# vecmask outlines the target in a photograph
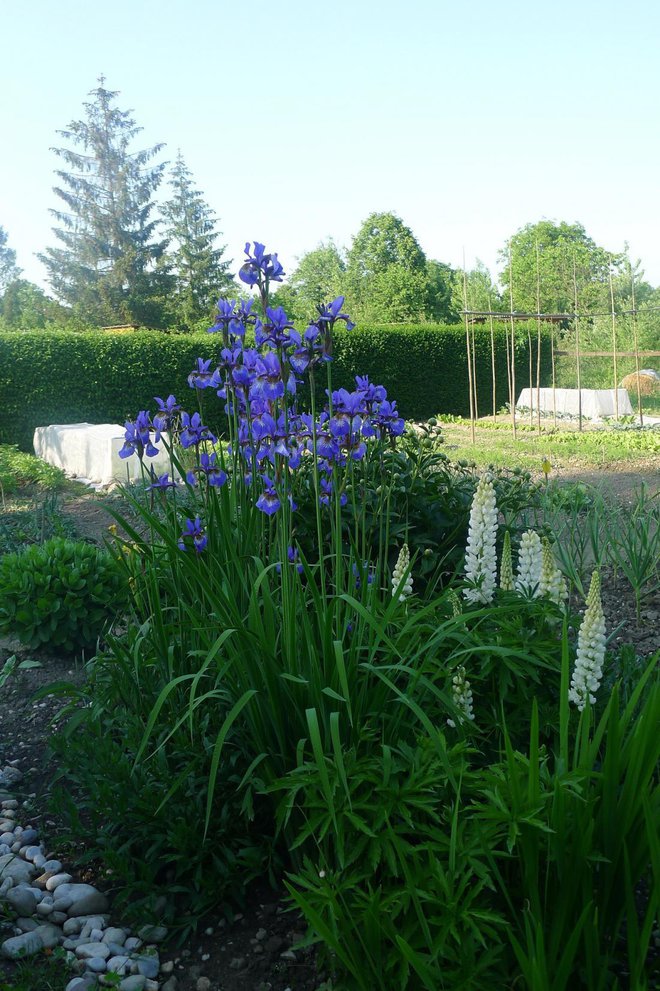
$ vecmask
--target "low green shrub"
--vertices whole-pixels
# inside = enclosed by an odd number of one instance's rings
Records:
[[[127,584],[115,560],[109,552],[86,543],[55,537],[40,546],[33,545],[15,553],[5,554],[0,560],[0,632],[16,636],[24,643],[33,648],[46,646],[55,652],[71,653],[93,648],[107,623],[116,617],[127,602]]]

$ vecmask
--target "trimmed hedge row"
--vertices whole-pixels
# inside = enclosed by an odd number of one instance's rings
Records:
[[[36,331],[21,333],[0,333],[0,441],[31,451],[34,428],[43,425],[59,423],[121,423],[141,409],[154,409],[153,397],[174,393],[188,410],[196,407],[196,399],[185,382],[198,357],[214,358],[221,343],[214,334],[171,335],[150,331],[130,333],[90,332],[81,333]],[[335,338],[335,360],[332,366],[333,388],[352,386],[357,373],[384,385],[405,418],[423,419],[437,413],[469,414],[467,363],[464,328],[436,325],[362,327],[351,332],[339,331]],[[475,330],[476,374],[481,414],[491,411],[491,354],[489,329],[480,327]],[[495,328],[497,392],[498,407],[508,400],[504,325]],[[527,328],[516,327],[516,359],[518,383],[528,384]],[[542,381],[547,381],[550,367],[550,337],[542,336]],[[204,404],[205,417],[212,426],[214,418],[209,403]],[[534,369],[536,327],[533,332]]]

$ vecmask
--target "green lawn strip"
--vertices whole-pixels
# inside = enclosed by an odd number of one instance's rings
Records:
[[[547,457],[554,467],[574,467],[597,468],[625,461],[633,467],[635,462],[660,455],[660,431],[631,429],[588,429],[582,432],[572,429],[553,431],[550,426],[542,427],[541,433],[524,422],[518,423],[517,438],[513,439],[510,422],[482,423],[476,429],[476,442],[472,445],[469,423],[448,423],[441,425],[445,441],[444,452],[454,461],[467,460],[480,466],[515,467],[540,470],[543,459]]]

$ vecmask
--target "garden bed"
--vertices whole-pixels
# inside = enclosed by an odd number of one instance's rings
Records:
[[[181,945],[175,939],[160,960],[171,961],[178,991],[197,991],[198,987],[212,991],[277,991],[316,991],[327,975],[317,970],[313,948],[293,949],[304,939],[305,923],[291,911],[287,899],[270,886],[255,884],[249,890],[242,912],[228,902],[201,919],[196,933],[187,935]],[[17,760],[24,775],[19,796],[25,808],[25,823],[38,827],[51,850],[56,851],[77,878],[113,890],[113,880],[98,859],[87,864],[85,847],[64,835],[63,823],[52,810],[51,794],[57,763],[48,746],[53,729],[57,729],[64,701],[55,694],[34,700],[34,694],[52,683],[64,680],[81,685],[85,677],[83,664],[68,657],[54,656],[45,651],[36,653],[6,639],[0,642],[0,670],[10,655],[19,661],[36,660],[39,666],[16,670],[0,688],[0,765]],[[660,593],[647,598],[638,618],[633,594],[624,577],[607,571],[603,575],[603,603],[608,631],[614,631],[615,644],[629,644],[641,659],[660,649]],[[112,519],[103,500],[89,493],[69,495],[61,508],[61,518],[68,521],[69,530],[99,545],[105,541]],[[23,991],[63,991],[65,985],[52,968],[4,963],[0,963],[0,989]],[[617,495],[623,513],[641,478],[653,482],[653,478],[637,472],[606,473],[606,482]],[[603,474],[573,474],[573,478],[602,480]]]

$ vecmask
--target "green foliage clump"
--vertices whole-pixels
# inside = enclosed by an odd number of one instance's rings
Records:
[[[63,471],[25,452],[18,450],[15,445],[0,445],[0,487],[5,494],[10,493],[27,486],[34,486],[41,490],[56,491],[66,486],[66,477]]]
[[[121,611],[127,601],[127,586],[115,560],[109,552],[86,543],[55,537],[40,546],[34,545],[17,552],[4,555],[0,560],[0,632],[15,635],[25,644],[34,648],[44,646],[55,652],[71,653],[93,648],[107,623]]]

